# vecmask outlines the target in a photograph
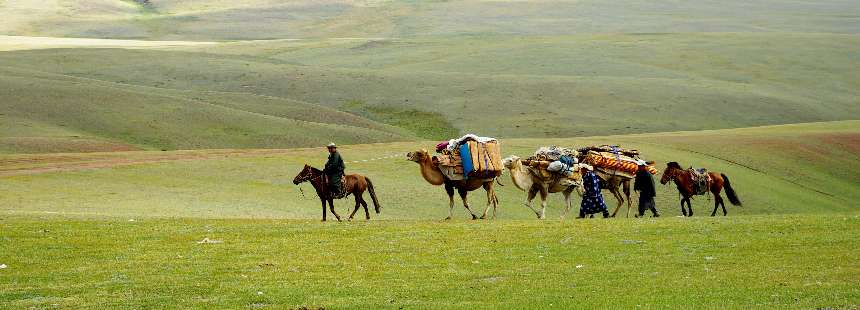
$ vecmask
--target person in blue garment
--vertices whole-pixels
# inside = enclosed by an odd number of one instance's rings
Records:
[[[578,218],[585,218],[586,216],[598,213],[602,213],[604,218],[608,218],[609,214],[600,189],[600,183],[597,175],[593,171],[593,167],[586,164],[579,164],[582,177],[583,191],[580,213]]]

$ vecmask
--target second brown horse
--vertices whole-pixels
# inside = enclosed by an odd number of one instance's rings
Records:
[[[668,162],[661,178],[660,183],[664,185],[670,181],[674,181],[681,195],[681,208],[684,216],[693,216],[693,211],[690,200],[696,194],[695,181],[692,171],[683,169],[677,162]],[[718,207],[722,207],[723,215],[727,215],[724,201],[720,194],[723,188],[725,188],[727,197],[732,204],[736,206],[743,206],[737,195],[731,186],[729,179],[725,174],[712,172],[707,173],[708,178],[706,184],[707,188],[713,195],[715,199],[715,206],[711,216],[715,216]],[[685,210],[685,204],[689,211]]]

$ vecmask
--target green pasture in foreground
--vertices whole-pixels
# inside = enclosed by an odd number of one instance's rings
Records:
[[[679,218],[564,221],[510,220],[488,221],[387,221],[322,224],[315,220],[227,220],[92,218],[0,215],[0,263],[9,266],[0,270],[0,308],[297,308],[301,307],[350,308],[520,308],[527,305],[538,308],[667,308],[855,308],[860,302],[860,266],[857,259],[860,218],[854,215],[751,216],[719,218]],[[217,243],[198,244],[206,238]]]

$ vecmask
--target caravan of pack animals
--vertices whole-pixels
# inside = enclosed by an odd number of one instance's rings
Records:
[[[455,192],[473,219],[496,218],[499,202],[494,186],[502,186],[503,171],[507,170],[515,187],[526,193],[525,204],[540,219],[545,219],[548,194],[561,193],[564,197],[565,207],[562,218],[566,217],[572,207],[572,197],[574,192],[582,199],[577,219],[592,218],[598,213],[604,218],[615,217],[626,203],[626,218],[633,207],[631,191],[638,192],[638,204],[634,217],[644,217],[648,211],[654,217],[659,217],[654,198],[656,193],[654,176],[659,172],[654,161],[646,161],[639,151],[608,145],[567,148],[555,146],[540,147],[530,156],[524,159],[514,155],[502,159],[500,140],[468,134],[460,138],[442,142],[435,146],[435,155],[424,149],[406,153],[407,159],[418,164],[421,176],[432,186],[443,186],[448,197],[448,220],[452,219],[456,203]],[[357,212],[363,208],[366,220],[371,220],[368,205],[364,198],[365,190],[369,193],[376,213],[381,213],[381,206],[369,177],[357,174],[344,175],[345,165],[335,143],[327,145],[329,156],[324,169],[318,169],[308,165],[293,179],[294,185],[311,182],[322,205],[322,220],[326,222],[328,210],[339,222],[342,218],[335,210],[333,201],[353,196],[355,201],[354,209],[348,219],[352,220]],[[702,168],[684,168],[679,162],[667,162],[659,180],[663,186],[673,181],[679,193],[682,216],[693,216],[692,197],[699,195],[712,195],[714,199],[713,217],[721,209],[724,216],[728,214],[724,200],[721,194],[724,189],[729,202],[735,206],[743,206],[731,184],[727,175]],[[481,189],[485,191],[487,204],[479,217],[468,201],[468,193]],[[610,192],[616,203],[611,215],[602,194],[603,190]],[[539,196],[541,201],[539,210],[533,206],[533,200]]]

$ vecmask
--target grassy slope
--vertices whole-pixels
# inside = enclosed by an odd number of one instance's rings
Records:
[[[850,64],[859,64],[860,39],[853,35],[813,34],[738,34],[592,35],[541,37],[484,36],[367,41],[324,40],[320,41],[235,43],[204,49],[156,50],[81,49],[8,52],[0,55],[0,64],[11,67],[149,87],[152,93],[175,92],[170,89],[251,93],[308,102],[348,111],[398,126],[421,123],[418,111],[438,113],[439,124],[430,126],[445,131],[475,132],[506,137],[577,136],[706,129],[817,121],[852,119],[860,117],[858,73]],[[250,99],[246,105],[253,112],[283,115],[275,106]],[[419,126],[404,129],[424,138],[436,131]],[[352,103],[358,101],[363,109],[354,110]],[[31,92],[39,92],[39,84],[33,84]],[[250,146],[227,141],[223,145]],[[137,59],[159,59],[155,62],[141,62]]]
[[[144,217],[149,216],[227,218],[290,218],[313,219],[320,217],[319,205],[309,185],[303,185],[305,196],[290,182],[304,164],[322,165],[326,157],[322,149],[298,149],[250,156],[146,164],[105,169],[75,171],[6,177],[1,180],[0,205],[6,214],[41,214],[46,213]],[[729,208],[730,215],[797,213],[831,213],[857,210],[859,174],[858,153],[860,121],[849,121],[728,130],[565,139],[509,139],[503,141],[503,153],[527,156],[538,146],[552,144],[575,146],[603,143],[615,143],[642,150],[647,158],[663,163],[675,160],[684,165],[702,166],[728,175],[746,206]],[[447,200],[442,188],[426,184],[419,174],[417,165],[404,159],[403,154],[412,150],[431,147],[433,142],[409,143],[344,146],[341,151],[347,160],[348,172],[365,174],[374,181],[384,208],[382,214],[373,218],[392,219],[437,219],[447,215]],[[88,157],[126,157],[132,159],[162,156],[165,152],[132,153],[57,156],[27,155],[8,155],[2,157],[6,169],[23,169],[50,166],[50,160],[88,162]],[[503,180],[508,186],[500,188],[500,219],[529,219],[534,215],[520,204],[525,194],[515,189],[506,176]],[[679,215],[676,189],[671,185],[658,187],[658,208],[667,216]],[[693,201],[698,216],[710,214],[712,202],[704,196]],[[553,195],[547,215],[554,219],[561,215],[562,207],[559,195]],[[472,202],[481,212],[484,207],[482,193],[473,194]],[[341,214],[351,210],[351,201],[340,201],[336,203]],[[466,218],[465,210],[459,205],[455,210],[457,218]],[[365,161],[384,156],[389,154],[394,158]]]
[[[544,222],[534,221],[460,222],[396,221],[326,225],[306,221],[260,220],[139,219],[133,223],[124,218],[80,219],[48,216],[0,218],[0,261],[9,267],[0,271],[0,307],[199,308],[314,307],[337,308],[521,308],[524,304],[539,308],[631,308],[635,307],[658,308],[853,308],[860,302],[857,259],[860,219],[856,215],[838,216],[806,215],[612,221]],[[217,244],[196,244],[205,237],[224,242]]]
[[[346,113],[316,105],[289,100],[251,95],[192,91],[177,91],[125,85],[46,73],[0,68],[4,89],[0,94],[0,108],[5,128],[0,137],[0,152],[86,151],[115,150],[114,144],[147,149],[182,149],[197,148],[318,146],[325,141],[332,140],[343,143],[364,143],[411,139],[403,130],[374,122]],[[91,141],[85,146],[76,146],[80,139]]]

